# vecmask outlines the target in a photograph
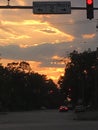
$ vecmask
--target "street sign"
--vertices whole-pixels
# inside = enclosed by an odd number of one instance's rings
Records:
[[[69,1],[34,1],[33,4],[33,13],[36,14],[71,14],[71,2]]]

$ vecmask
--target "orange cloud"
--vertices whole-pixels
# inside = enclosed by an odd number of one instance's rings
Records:
[[[51,64],[54,64],[65,65],[68,64],[70,61],[70,59],[66,57],[67,58],[60,57],[56,55],[52,57],[53,62],[52,60]]]
[[[94,34],[85,34],[81,36],[85,39],[91,39],[95,37],[96,36],[95,32]]]
[[[0,44],[5,44],[14,43],[19,45],[20,44],[25,44],[23,43],[31,45],[46,43],[47,43],[47,41],[54,44],[57,43],[65,42],[66,41],[70,42],[74,40],[75,39],[74,36],[71,35],[67,33],[63,32],[57,28],[52,25],[51,25],[47,22],[42,22],[39,20],[23,20],[16,22],[18,21],[2,20],[0,22],[0,34],[3,35],[3,40],[1,37]]]
[[[56,55],[51,58],[55,60],[61,59],[61,57],[60,57]]]

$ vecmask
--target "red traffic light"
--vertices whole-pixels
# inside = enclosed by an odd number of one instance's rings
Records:
[[[86,0],[88,5],[89,5],[93,4],[93,0]]]
[[[94,18],[94,11],[93,4],[93,0],[86,0],[86,5],[87,15],[87,19],[91,19],[90,20]]]

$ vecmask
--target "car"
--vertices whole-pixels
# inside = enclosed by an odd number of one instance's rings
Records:
[[[82,105],[79,105],[75,106],[75,113],[80,112],[84,112],[85,111],[85,107]]]
[[[69,110],[67,106],[60,106],[59,108],[59,112],[67,112]]]
[[[73,110],[73,108],[72,104],[69,104],[67,105],[69,110]]]

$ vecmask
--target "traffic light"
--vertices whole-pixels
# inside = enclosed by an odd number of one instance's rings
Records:
[[[91,19],[90,20],[94,18],[94,13],[93,4],[93,0],[86,0],[86,4],[87,14],[87,19]]]

